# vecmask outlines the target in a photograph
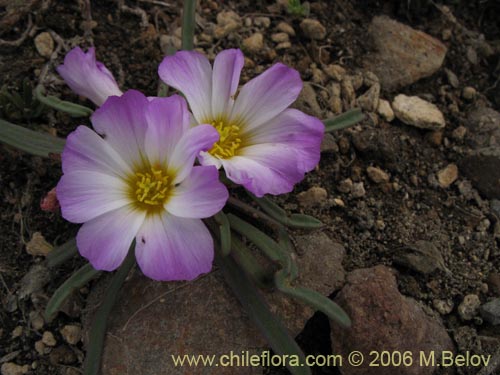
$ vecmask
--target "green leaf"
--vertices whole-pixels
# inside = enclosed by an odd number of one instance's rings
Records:
[[[98,375],[100,368],[102,352],[104,344],[104,340],[106,333],[108,318],[115,303],[119,295],[119,292],[128,274],[135,263],[135,239],[130,247],[126,258],[118,270],[114,275],[99,307],[94,317],[89,335],[89,341],[88,348],[83,366],[83,375]]]
[[[0,142],[4,143],[34,155],[49,157],[49,153],[57,154],[61,153],[64,147],[65,140],[46,133],[41,133],[13,124],[4,120],[0,119]]]
[[[196,0],[184,0],[184,3],[182,19],[182,50],[192,50],[194,46],[194,38],[195,20],[195,16]]]
[[[221,249],[223,255],[226,256],[231,252],[231,229],[230,224],[226,215],[221,211],[214,216],[215,220],[219,226],[220,235]]]
[[[46,260],[47,265],[50,269],[58,266],[62,264],[76,255],[78,251],[75,238],[74,238],[55,248],[47,255]]]
[[[285,210],[284,210],[267,197],[263,197],[259,198],[255,197],[254,195],[247,191],[250,197],[271,217],[280,223],[286,226],[294,228],[307,229],[312,229],[321,228],[323,225],[323,223],[317,219],[311,216],[302,214],[292,214],[289,218],[287,215]]]
[[[288,355],[298,359],[303,366],[291,366],[287,362],[287,367],[293,375],[311,375],[311,369],[305,365],[305,357],[302,351],[295,341],[290,335],[283,323],[272,313],[261,295],[245,274],[230,257],[223,257],[220,253],[220,249],[216,249],[216,260],[227,282],[242,305],[244,309],[266,339],[273,350],[278,355]]]
[[[93,110],[87,107],[70,102],[62,100],[54,96],[44,96],[44,90],[43,86],[39,85],[35,90],[35,95],[38,100],[44,104],[57,110],[63,112],[67,113],[73,117],[88,117],[93,114]]]
[[[310,306],[315,310],[319,310],[325,314],[331,319],[344,327],[350,327],[351,323],[350,319],[343,309],[330,299],[315,291],[304,287],[291,287],[288,282],[286,275],[283,271],[278,271],[275,276],[275,284],[278,290],[287,295],[297,300]]]
[[[75,290],[79,289],[95,277],[100,274],[100,271],[95,270],[90,264],[86,264],[77,271],[60,286],[54,293],[48,303],[44,313],[44,317],[47,322],[50,322],[55,316],[64,302],[71,294]]]
[[[365,117],[361,110],[358,108],[354,108],[336,117],[329,119],[323,121],[325,125],[325,132],[331,132],[343,129],[354,125],[362,121]]]
[[[232,249],[231,254],[234,260],[261,289],[269,289],[273,282],[273,277],[272,272],[268,272],[257,260],[252,253],[250,249],[246,246],[234,235],[232,236],[231,245]]]
[[[278,232],[278,242],[281,247],[289,254],[290,254],[291,260],[290,268],[287,276],[289,280],[295,280],[298,276],[298,268],[295,259],[295,250],[291,240],[288,233],[285,228],[281,227]]]

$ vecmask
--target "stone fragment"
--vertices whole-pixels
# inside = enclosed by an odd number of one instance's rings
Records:
[[[52,251],[53,247],[50,243],[48,243],[40,232],[34,232],[31,239],[26,245],[26,250],[30,255],[37,256],[46,256]]]
[[[258,27],[269,28],[271,24],[271,19],[268,17],[262,16],[260,17],[256,17],[254,20],[254,25]]]
[[[259,53],[262,49],[264,47],[263,36],[261,33],[258,32],[243,40],[242,44],[244,49],[251,53]]]
[[[314,116],[320,118],[322,117],[322,111],[317,99],[316,93],[313,87],[310,83],[305,83],[301,92],[298,98],[294,104],[294,107],[306,113]]]
[[[350,193],[353,187],[353,181],[349,178],[343,180],[338,184],[337,188],[340,192],[345,193]]]
[[[327,75],[333,79],[339,82],[341,82],[346,74],[346,71],[342,66],[334,64],[330,64],[325,67],[324,70]]]
[[[409,97],[403,94],[399,94],[393,101],[392,106],[396,117],[405,124],[414,126],[420,128],[434,130],[444,128],[446,124],[443,114],[435,105],[415,96]]]
[[[379,184],[384,183],[389,181],[390,177],[386,172],[381,169],[377,167],[369,166],[366,171],[369,178],[375,183]]]
[[[439,363],[439,357],[443,350],[454,351],[453,344],[444,327],[438,318],[431,317],[424,312],[418,302],[399,293],[393,270],[384,266],[378,266],[368,269],[359,269],[352,272],[347,276],[346,284],[334,299],[352,319],[352,326],[348,329],[343,329],[334,324],[331,324],[332,352],[346,358],[354,351],[361,352],[365,359],[371,358],[370,351],[412,352],[413,358],[418,358],[421,352],[427,353],[432,351],[436,353],[436,363]],[[432,375],[435,369],[431,366],[420,366],[417,360],[408,366],[394,366],[390,363],[385,367],[376,367],[370,366],[370,360],[365,360],[359,367],[352,366],[346,360],[339,369],[342,375]]]
[[[12,362],[6,362],[8,363],[3,363],[0,369],[1,375],[22,375],[27,374],[30,369],[29,365],[24,365],[22,366]]]
[[[462,97],[467,100],[469,100],[469,101],[474,99],[477,93],[476,89],[472,87],[468,86],[464,88],[462,92]]]
[[[500,298],[496,298],[481,306],[480,311],[482,318],[487,322],[492,325],[499,325],[500,323]]]
[[[471,181],[476,189],[484,196],[489,199],[500,199],[500,157],[493,155],[484,155],[479,154],[475,155],[471,155],[464,158],[459,162],[461,173]]]
[[[223,11],[217,14],[217,25],[214,31],[214,38],[220,39],[228,35],[232,32],[238,30],[242,25],[242,21],[240,16],[236,12],[232,11]]]
[[[385,121],[390,122],[394,120],[395,116],[389,101],[383,99],[379,99],[379,103],[378,105],[377,112]]]
[[[430,76],[436,72],[442,66],[447,50],[446,46],[436,39],[425,33],[415,30],[410,27],[384,16],[375,16],[372,21],[368,32],[373,40],[376,51],[375,55],[364,59],[367,68],[377,75],[383,88],[387,90],[395,90],[413,83],[422,78]]]
[[[418,240],[414,244],[401,247],[395,254],[394,261],[398,264],[423,274],[429,274],[439,269],[449,273],[441,253],[437,247],[431,242],[423,240]]]
[[[283,32],[279,33],[276,33],[271,35],[271,40],[276,43],[288,42],[289,40],[289,35]]]
[[[326,132],[322,140],[321,147],[321,152],[328,152],[335,153],[339,152],[339,148],[332,134]]]
[[[467,321],[472,320],[477,314],[479,308],[481,304],[480,300],[478,296],[474,294],[467,294],[459,305],[457,310],[459,315],[462,320]]]
[[[57,343],[57,342],[53,334],[49,331],[45,331],[42,336],[42,342],[46,345],[52,347],[56,345]]]
[[[447,76],[448,81],[453,88],[458,88],[460,84],[458,78],[455,73],[448,69],[445,69],[445,72]]]
[[[451,184],[457,180],[458,176],[458,169],[457,165],[452,163],[448,165],[444,168],[437,172],[437,177],[439,184],[442,188],[448,188]]]
[[[290,36],[295,36],[295,32],[292,26],[287,23],[282,21],[277,26],[277,30],[278,30],[287,34]]]
[[[364,110],[370,112],[375,112],[377,109],[379,104],[380,88],[380,83],[374,83],[366,92],[357,98],[357,102],[360,107]]]
[[[354,183],[351,190],[351,193],[354,198],[361,198],[365,196],[366,194],[366,193],[363,182],[358,182],[360,183]]]
[[[446,315],[452,312],[454,307],[454,303],[450,300],[446,300],[434,299],[433,302],[433,307],[442,315]]]
[[[300,26],[306,37],[313,40],[321,40],[325,39],[326,35],[326,29],[319,21],[312,19],[306,18],[301,22]]]
[[[61,330],[60,332],[63,338],[67,343],[71,345],[75,345],[80,341],[81,337],[81,327],[80,327],[76,325],[65,325]]]
[[[331,95],[330,96],[329,102],[330,110],[335,114],[339,114],[343,111],[342,110],[341,87],[339,83],[331,83],[329,87]]]
[[[50,58],[54,50],[54,41],[52,37],[49,32],[42,32],[36,36],[34,40],[35,46],[38,52],[41,56],[46,58]]]
[[[324,188],[315,186],[306,191],[302,192],[297,195],[297,199],[300,205],[305,208],[308,208],[321,205],[326,201],[327,197],[327,192]]]

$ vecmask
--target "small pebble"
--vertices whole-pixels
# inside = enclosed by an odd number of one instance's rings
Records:
[[[263,37],[264,36],[260,33],[256,33],[243,40],[242,44],[244,49],[252,53],[257,53],[261,51],[264,46]]]
[[[73,345],[77,344],[80,341],[81,337],[81,327],[80,327],[76,325],[65,325],[61,330],[60,332],[63,338],[68,344]]]
[[[312,19],[305,18],[301,23],[300,26],[306,37],[310,39],[317,40],[323,40],[326,36],[326,29],[319,21]]]
[[[339,82],[343,80],[344,76],[346,75],[346,71],[342,66],[334,64],[329,64],[331,65],[327,65],[324,69],[325,73],[333,79]]]
[[[343,193],[350,193],[353,187],[353,183],[351,179],[349,178],[342,180],[337,187],[338,190]]]
[[[43,342],[42,340],[38,340],[37,342],[36,340],[34,347],[38,354],[39,353],[40,355],[44,355],[45,353],[46,346]]]
[[[292,26],[285,22],[280,22],[277,26],[277,28],[278,30],[287,34],[290,36],[294,36],[296,35],[294,30]]]
[[[370,166],[366,169],[368,177],[373,181],[373,182],[378,184],[386,182],[388,182],[390,178],[388,174],[381,169],[376,167]]]
[[[467,100],[473,100],[475,97],[477,93],[476,89],[472,87],[468,86],[469,87],[465,87],[462,92],[462,97]]]
[[[276,43],[287,42],[289,41],[289,35],[283,32],[279,32],[281,33],[276,33],[271,35],[271,40]]]
[[[34,40],[35,46],[38,52],[41,56],[46,58],[50,58],[54,50],[54,41],[52,37],[49,32],[42,32],[36,36]]]
[[[385,121],[390,122],[394,120],[395,116],[389,101],[382,99],[380,99],[378,105],[377,112]]]
[[[365,196],[366,192],[364,186],[362,182],[358,182],[360,183],[354,183],[352,189],[352,196],[355,198],[360,198]]]
[[[492,325],[499,325],[500,323],[500,298],[496,298],[481,306],[480,312],[483,319],[487,322]]]
[[[463,140],[467,132],[467,128],[463,126],[460,126],[455,129],[454,129],[452,133],[452,137],[456,140]]]
[[[27,373],[30,369],[29,365],[18,365],[12,362],[6,362],[8,363],[3,363],[0,369],[1,374],[4,375],[23,375]]]
[[[57,342],[53,334],[49,331],[45,331],[43,334],[42,338],[42,342],[46,345],[52,347],[56,345],[57,343]]]
[[[480,300],[478,296],[474,294],[470,294],[465,296],[462,302],[458,307],[458,313],[461,319],[465,321],[472,320],[476,315],[479,308],[481,304]]]
[[[437,177],[439,184],[442,188],[448,188],[451,184],[457,180],[458,176],[458,168],[456,164],[449,164],[449,165],[442,169],[437,173]]]
[[[21,336],[23,333],[23,327],[21,326],[16,326],[12,332],[12,338],[16,338]]]
[[[433,306],[437,312],[438,311],[441,315],[446,315],[452,312],[454,305],[452,301],[450,300],[446,300],[434,299],[433,302]]]
[[[297,195],[297,200],[301,206],[307,208],[317,206],[326,201],[327,197],[327,191],[323,188],[315,186],[306,191],[302,192]]]

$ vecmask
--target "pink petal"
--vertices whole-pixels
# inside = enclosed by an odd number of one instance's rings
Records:
[[[145,147],[150,163],[154,165],[156,163],[164,164],[169,156],[173,151],[176,145],[182,137],[183,133],[187,131],[190,127],[190,115],[187,109],[187,105],[184,99],[177,95],[165,98],[156,98],[150,102],[147,108],[146,117],[148,125],[145,140]]]
[[[98,171],[112,175],[124,177],[131,173],[130,167],[126,164],[120,156],[111,146],[111,145],[91,129],[85,126],[79,126],[76,130],[69,134],[62,155],[62,168],[64,173],[80,170],[89,170]]]
[[[158,70],[160,78],[167,84],[175,88],[184,94],[195,117],[198,123],[204,123],[212,119],[211,103],[212,85],[212,68],[207,58],[200,53],[192,51],[179,51],[175,55],[165,57],[160,65]]]
[[[136,241],[136,257],[140,268],[145,275],[156,280],[191,280],[202,274],[211,271],[213,259],[213,240],[208,230],[201,220],[180,218],[167,214],[161,216],[148,216],[140,229]]]
[[[298,96],[302,88],[302,82],[299,73],[295,70],[280,63],[277,63],[244,85],[239,94],[234,105],[231,117],[232,121],[236,122],[240,120],[245,124],[245,129],[250,130],[270,120],[284,110],[294,102]]]
[[[168,158],[168,169],[176,171],[176,177],[173,183],[180,183],[188,176],[192,169],[195,158],[202,151],[209,150],[219,138],[219,134],[212,125],[198,125],[185,132]]]
[[[146,156],[144,153],[145,135],[147,128],[147,123],[145,114],[149,103],[146,97],[140,92],[133,90],[129,90],[120,97],[111,97],[92,115],[91,120],[95,130],[102,135],[105,139],[129,166],[133,166],[142,162]]]
[[[98,171],[84,170],[76,170],[65,173],[61,178],[56,188],[57,196],[59,200],[61,207],[62,216],[67,220],[74,223],[82,223],[95,218],[107,212],[111,211],[129,204],[130,200],[128,196],[128,186],[125,181],[115,176],[102,173]]]
[[[100,270],[111,271],[117,268],[123,261],[134,238],[141,227],[145,219],[145,213],[133,209],[132,206],[126,206],[121,208],[107,213],[85,223],[80,229],[76,237],[78,250],[82,256],[88,259],[94,268]]]
[[[234,102],[234,97],[238,88],[240,74],[244,64],[244,57],[241,51],[237,49],[229,49],[221,52],[216,56],[213,67],[212,86],[212,114],[214,119],[221,117],[227,117],[231,112]]]
[[[166,210],[175,216],[187,218],[204,218],[209,217],[217,213],[223,208],[228,197],[228,192],[224,184],[219,181],[219,177],[217,169],[212,166],[204,167],[198,166],[193,168],[189,175],[180,185],[176,187],[174,193],[165,206]]]
[[[95,60],[95,48],[89,48],[88,52],[84,53],[78,46],[69,52],[65,57],[64,64],[57,67],[57,71],[63,78],[70,88],[76,93],[89,99],[98,106],[102,105],[109,96],[119,96],[123,94],[119,88],[111,72],[100,62]]]

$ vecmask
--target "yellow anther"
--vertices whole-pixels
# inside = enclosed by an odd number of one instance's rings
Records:
[[[219,133],[219,139],[208,152],[212,155],[223,159],[225,158],[229,158],[236,155],[237,150],[241,147],[242,141],[240,137],[240,127],[234,124],[228,124],[227,122],[218,120],[210,122]]]
[[[133,180],[133,191],[135,191],[135,197],[139,203],[151,206],[158,206],[163,205],[167,197],[170,185],[169,176],[164,170],[152,168],[147,172],[138,172],[134,175],[137,177]]]

